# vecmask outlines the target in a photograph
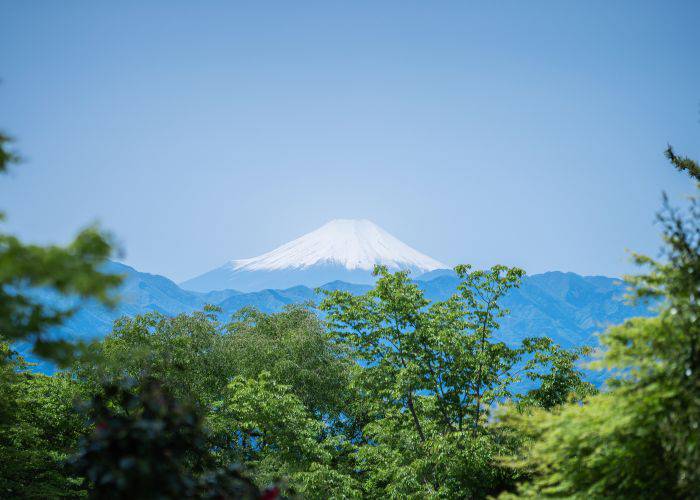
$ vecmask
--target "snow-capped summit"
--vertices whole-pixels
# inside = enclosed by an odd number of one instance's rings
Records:
[[[287,243],[269,252],[253,258],[233,260],[216,269],[183,283],[184,288],[200,291],[231,288],[243,291],[251,291],[266,288],[284,288],[296,285],[318,286],[337,279],[357,283],[372,283],[371,273],[375,265],[382,264],[393,270],[403,269],[411,271],[413,276],[438,269],[445,269],[447,266],[405,244],[369,220],[336,219],[309,233]]]
[[[260,256],[248,259],[235,260],[230,263],[234,269],[257,270],[275,270],[291,268],[306,268],[317,265],[338,264],[350,270],[360,269],[371,271],[376,264],[382,264],[394,269],[409,268],[428,272],[446,266],[408,246],[369,220],[336,219],[311,232]]]

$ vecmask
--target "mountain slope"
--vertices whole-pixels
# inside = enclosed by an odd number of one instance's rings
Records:
[[[208,303],[218,303],[241,293],[234,290],[227,290],[204,293],[191,292],[181,289],[177,284],[163,276],[140,272],[121,263],[110,262],[102,268],[105,272],[122,275],[124,279],[117,294],[119,300],[115,309],[109,309],[93,301],[80,302],[76,299],[67,299],[50,293],[38,292],[44,302],[58,309],[80,306],[79,310],[71,319],[58,329],[53,334],[69,338],[100,338],[110,331],[113,323],[118,317],[135,315],[153,311],[169,315],[174,315],[185,312],[192,312],[201,308]]]
[[[552,272],[525,277],[520,288],[511,291],[504,299],[504,304],[512,312],[501,321],[499,338],[514,345],[525,337],[547,335],[565,347],[597,344],[595,335],[611,324],[617,324],[632,316],[648,316],[652,312],[644,306],[630,306],[624,302],[624,284],[617,279],[598,276],[587,277],[571,273]],[[201,293],[186,291],[164,277],[140,272],[121,264],[111,263],[107,270],[125,275],[125,281],[120,290],[121,302],[116,309],[110,310],[91,302],[84,304],[80,311],[59,330],[53,333],[70,338],[84,338],[101,337],[110,331],[114,320],[123,315],[130,316],[151,311],[157,311],[169,315],[198,310],[207,302],[222,307],[222,320],[244,307],[254,307],[265,312],[281,311],[286,305],[320,301],[323,297],[313,289],[305,286],[299,286],[283,289],[269,289],[248,293],[227,290],[219,292]],[[433,279],[415,281],[429,300],[444,300],[454,293],[459,281],[455,274],[443,273]],[[365,284],[354,284],[336,280],[321,286],[328,290],[343,289],[357,294],[366,292],[370,287]],[[72,304],[66,301],[57,301],[55,297],[46,296],[45,301],[60,307]]]
[[[260,256],[248,259],[233,260],[220,267],[180,284],[187,290],[206,291],[230,288],[245,291],[254,291],[269,288],[286,288],[296,285],[315,287],[334,280],[341,280],[354,283],[373,283],[371,272],[376,264],[382,264],[393,270],[404,269],[416,275],[448,267],[438,261],[410,247],[370,221],[360,220],[337,219],[329,222],[320,228]]]

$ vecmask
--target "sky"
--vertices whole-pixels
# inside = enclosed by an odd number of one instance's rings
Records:
[[[669,167],[662,154],[668,142],[684,154],[700,159],[700,3],[691,1],[481,2],[367,1],[345,2],[36,1],[0,0],[0,129],[13,136],[25,161],[0,181],[0,208],[8,217],[2,228],[35,243],[67,243],[81,227],[97,222],[116,237],[125,263],[181,282],[232,259],[256,256],[337,218],[367,218],[422,252],[448,264],[469,263],[481,268],[497,263],[522,266],[530,274],[554,270],[617,276],[634,270],[627,249],[658,255],[660,228],[653,223],[664,190],[677,201],[694,189],[686,178]]]

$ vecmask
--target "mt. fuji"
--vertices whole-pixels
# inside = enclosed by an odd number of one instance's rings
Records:
[[[315,287],[336,280],[362,284],[373,282],[372,270],[378,263],[392,270],[409,270],[412,277],[435,270],[448,268],[448,266],[408,246],[369,220],[336,219],[311,232],[258,257],[230,261],[220,267],[180,284],[185,289],[206,292],[214,290],[233,289],[246,292],[272,288],[286,288],[297,285]]]

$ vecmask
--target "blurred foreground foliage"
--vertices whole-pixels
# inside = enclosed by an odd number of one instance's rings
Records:
[[[688,209],[683,211],[673,208],[664,195],[664,206],[657,219],[663,228],[664,244],[662,261],[635,254],[635,261],[649,269],[648,273],[627,278],[634,284],[632,300],[644,300],[651,297],[664,299],[658,316],[653,318],[636,318],[610,329],[600,338],[605,352],[594,365],[611,372],[605,392],[586,399],[584,405],[564,405],[549,413],[535,408],[524,412],[512,411],[502,415],[502,424],[527,443],[503,462],[509,466],[528,471],[531,480],[520,485],[517,496],[537,498],[700,498],[700,307],[700,203],[697,196],[691,197]],[[696,189],[700,188],[700,169],[694,160],[678,157],[669,146],[666,156],[677,169],[688,174],[695,183]],[[517,495],[504,494],[504,499]]]

